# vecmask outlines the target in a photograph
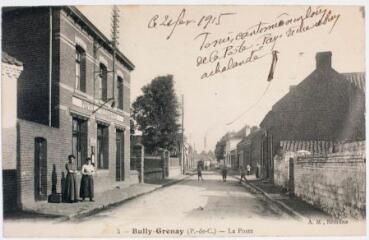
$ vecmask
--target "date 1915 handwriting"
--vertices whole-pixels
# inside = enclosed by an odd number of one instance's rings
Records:
[[[221,25],[222,20],[225,16],[237,14],[230,12],[224,12],[214,15],[210,14],[201,16],[198,20],[187,18],[186,13],[186,9],[182,9],[182,10],[178,16],[174,18],[168,15],[161,16],[157,14],[152,17],[148,23],[148,28],[151,29],[155,28],[164,27],[170,29],[170,31],[166,38],[168,41],[172,36],[176,28],[180,26],[188,26],[193,25],[197,27],[201,28],[205,30],[211,25]]]

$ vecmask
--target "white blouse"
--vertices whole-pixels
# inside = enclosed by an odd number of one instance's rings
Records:
[[[81,172],[84,175],[93,175],[95,171],[95,169],[93,165],[84,164],[82,167]]]

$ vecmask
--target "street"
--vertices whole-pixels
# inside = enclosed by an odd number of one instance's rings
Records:
[[[166,234],[170,236],[185,235],[210,235],[217,231],[217,235],[226,235],[235,230],[239,234],[244,234],[252,233],[251,227],[253,223],[260,221],[267,222],[279,219],[291,220],[291,218],[276,207],[264,200],[261,196],[251,192],[232,177],[228,177],[227,182],[222,182],[219,172],[203,172],[204,181],[198,181],[196,176],[192,176],[181,182],[127,202],[121,205],[85,218],[62,223],[54,219],[36,218],[9,220],[4,220],[4,233],[7,237],[7,232],[15,233],[19,236],[50,236],[82,236],[95,235],[114,236],[125,235],[150,236]],[[42,228],[37,227],[37,233],[31,230],[41,224]],[[179,228],[186,232],[174,232]],[[19,232],[15,229],[24,229]],[[203,234],[195,231],[203,231]]]

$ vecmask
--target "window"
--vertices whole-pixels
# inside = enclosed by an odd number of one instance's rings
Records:
[[[118,76],[117,83],[117,91],[118,97],[117,95],[118,99],[117,99],[118,101],[118,106],[117,106],[118,108],[123,110],[123,80],[122,78]]]
[[[75,59],[76,65],[76,74],[75,89],[79,90],[83,92],[86,92],[86,59],[85,52],[80,46],[76,46],[76,55]]]
[[[100,64],[100,87],[99,96],[101,100],[106,101],[107,99],[107,68],[104,64]]]
[[[77,168],[80,169],[85,161],[87,157],[87,122],[88,121],[77,118],[73,118],[72,127],[72,154],[75,155]]]
[[[108,158],[109,149],[108,138],[108,126],[107,126],[99,124],[97,126],[97,154],[98,168],[103,169],[108,169],[109,165]]]

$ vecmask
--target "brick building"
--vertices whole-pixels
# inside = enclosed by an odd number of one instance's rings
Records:
[[[1,107],[2,111],[1,117],[2,117],[2,163],[3,185],[3,198],[4,208],[5,212],[14,210],[16,207],[17,200],[16,169],[16,153],[17,131],[16,127],[17,119],[17,81],[23,70],[23,64],[15,58],[8,55],[7,53],[3,52],[2,55],[1,87],[2,105]]]
[[[138,182],[138,173],[130,170],[130,126],[129,122],[130,112],[130,74],[134,67],[133,63],[119,50],[114,51],[110,40],[102,33],[75,7],[26,7],[22,8],[3,8],[2,25],[2,49],[22,62],[24,69],[18,81],[17,107],[18,115],[17,138],[17,169],[18,207],[28,207],[40,200],[44,200],[51,191],[51,173],[55,167],[58,178],[57,192],[61,191],[60,179],[66,174],[65,166],[68,154],[75,154],[78,168],[80,168],[88,156],[92,158],[97,168],[95,179],[95,191],[99,191],[119,185]],[[115,70],[113,75],[113,65]]]
[[[332,52],[320,52],[316,54],[316,69],[301,82],[297,86],[291,87],[289,92],[276,103],[272,106],[272,110],[268,113],[262,121],[260,127],[266,131],[266,135],[263,141],[263,161],[267,166],[267,177],[273,178],[273,156],[277,153],[280,146],[280,142],[289,140],[300,141],[354,141],[365,140],[365,73],[339,73],[332,68],[331,63]]]

